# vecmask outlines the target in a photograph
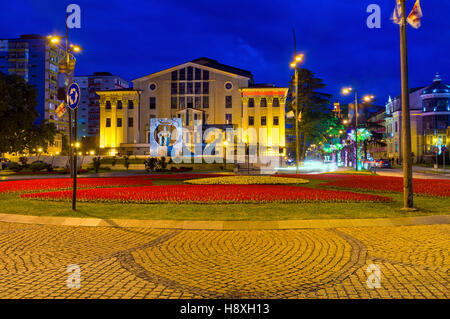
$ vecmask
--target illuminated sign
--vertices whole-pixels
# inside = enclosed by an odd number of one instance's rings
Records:
[[[169,119],[165,118],[150,118],[150,130],[149,134],[150,154],[152,156],[158,157],[165,156],[175,156],[181,153],[182,147],[182,119],[180,118]]]

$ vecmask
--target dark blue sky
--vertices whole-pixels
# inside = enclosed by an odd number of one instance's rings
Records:
[[[89,74],[95,71],[109,71],[130,80],[200,57],[205,56],[226,64],[252,71],[257,83],[273,83],[286,87],[290,75],[289,62],[293,54],[292,27],[296,30],[298,50],[305,53],[305,66],[324,79],[328,86],[325,90],[343,102],[348,102],[351,98],[339,96],[340,87],[353,83],[352,78],[357,80],[361,94],[368,93],[377,95],[377,104],[383,105],[389,95],[398,95],[400,91],[399,28],[389,20],[396,0],[230,0],[226,1],[196,0],[160,0],[106,1],[16,0],[0,2],[0,38],[11,38],[27,33],[47,34],[64,32],[66,6],[71,3],[80,4],[82,12],[82,28],[70,31],[71,39],[86,49],[78,58],[76,75]],[[410,75],[410,88],[430,84],[436,72],[440,72],[445,82],[450,83],[450,0],[421,0],[424,15],[421,29],[408,28]],[[366,25],[366,7],[372,3],[380,5],[382,12],[381,29],[369,29]],[[407,0],[407,12],[411,10],[415,0]]]

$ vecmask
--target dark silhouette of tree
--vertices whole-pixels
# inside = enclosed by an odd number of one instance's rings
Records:
[[[49,143],[53,143],[57,130],[54,124],[43,121],[39,124],[34,123],[39,116],[38,110],[36,110],[38,94],[35,87],[26,82],[22,77],[15,75],[7,75],[1,72],[0,74],[0,153],[13,153],[27,151],[32,152],[32,149],[41,148],[45,151]]]

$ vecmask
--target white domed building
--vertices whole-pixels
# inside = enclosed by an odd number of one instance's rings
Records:
[[[438,154],[441,158],[443,147],[449,148],[450,130],[450,86],[443,82],[439,74],[436,74],[432,84],[428,86],[410,90],[410,108],[411,130],[411,143],[414,163],[431,162],[435,161],[435,155],[434,150],[438,147]],[[387,149],[388,157],[397,161],[401,162],[401,101],[401,96],[389,99],[386,105],[386,131]]]

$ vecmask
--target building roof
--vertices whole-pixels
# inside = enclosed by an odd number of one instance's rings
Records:
[[[200,57],[202,58],[198,58],[191,61],[190,62],[223,71],[251,78],[253,77],[252,73],[249,71],[230,66],[228,65],[222,64],[215,60],[204,57]]]
[[[409,90],[409,94],[411,94],[415,92],[424,88],[423,85],[422,87],[410,88]],[[401,94],[399,95],[398,95],[393,99],[401,99]]]
[[[101,93],[118,92],[140,92],[143,90],[139,90],[130,88],[123,88],[121,89],[104,90],[95,91],[97,92],[95,93]]]
[[[132,81],[138,81],[142,80],[158,75],[175,70],[190,63],[195,64],[220,71],[235,75],[240,76],[246,77],[253,81],[253,77],[252,72],[241,69],[233,67],[228,65],[222,64],[215,60],[204,57],[198,58],[166,69],[141,77],[135,79]]]
[[[431,85],[426,87],[423,91],[422,94],[433,94],[446,93],[450,93],[450,86],[443,83],[439,73],[437,73]]]

